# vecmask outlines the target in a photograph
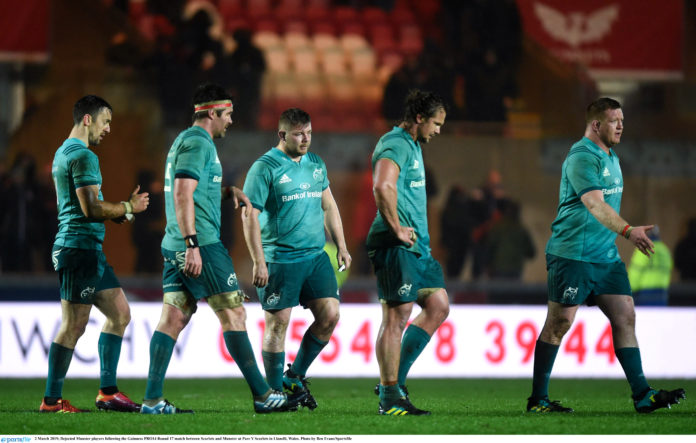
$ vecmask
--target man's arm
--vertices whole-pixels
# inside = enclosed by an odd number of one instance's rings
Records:
[[[243,230],[246,243],[253,261],[253,284],[257,287],[263,287],[267,285],[269,276],[262,245],[259,219],[260,210],[249,205],[250,210],[242,213]]]
[[[376,205],[384,220],[387,225],[397,237],[401,241],[410,247],[413,246],[415,239],[415,233],[413,227],[405,227],[400,225],[397,209],[397,183],[400,170],[398,166],[391,160],[384,158],[378,160],[375,166],[373,191],[375,198]]]
[[[241,189],[234,186],[226,186],[222,188],[222,200],[226,200],[232,198],[234,203],[234,208],[237,209],[242,205],[243,211],[247,210],[243,207],[250,208],[251,204],[248,198]]]
[[[342,222],[336,202],[329,187],[322,192],[322,207],[324,214],[325,226],[337,247],[337,261],[339,268],[343,267],[345,269],[349,268],[353,259],[348,252],[345,240]]]
[[[604,200],[602,190],[594,190],[585,193],[581,196],[581,200],[591,214],[603,225],[608,229],[622,235],[630,241],[644,254],[649,256],[650,253],[654,253],[654,246],[652,242],[645,233],[654,227],[653,225],[632,227],[609,205]]]
[[[175,178],[174,183],[173,198],[177,223],[183,238],[196,235],[195,218],[195,209],[193,195],[198,183],[197,180],[190,178]],[[202,268],[202,261],[199,247],[191,247],[187,244],[185,256],[185,265],[183,273],[187,276],[196,278],[201,274]]]
[[[101,220],[117,219],[126,215],[126,214],[143,212],[149,204],[149,195],[147,192],[138,194],[140,187],[137,185],[127,202],[113,203],[105,201],[99,200],[99,185],[90,185],[76,188],[76,194],[80,203],[81,210],[85,216],[92,219]]]

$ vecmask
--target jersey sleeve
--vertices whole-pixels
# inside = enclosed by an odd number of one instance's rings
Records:
[[[374,154],[373,161],[375,165],[377,161],[384,158],[391,160],[402,170],[407,161],[408,151],[407,149],[401,149],[397,138],[391,138],[393,139],[383,141],[381,148]]]
[[[190,137],[181,146],[178,151],[174,168],[175,178],[191,178],[199,181],[205,167],[208,162],[208,156],[210,152],[208,141],[201,137]]]
[[[324,174],[322,185],[322,191],[326,190],[329,186],[330,182],[328,178],[328,171],[325,163],[321,158],[317,156],[318,161],[325,173]]]
[[[247,195],[253,207],[263,212],[263,210],[269,195],[271,182],[272,182],[272,174],[270,168],[263,162],[257,160],[252,166],[247,174],[243,188],[243,192]]]
[[[596,155],[586,151],[580,151],[569,155],[567,162],[566,171],[567,177],[571,185],[579,197],[590,191],[602,189],[600,181],[600,171],[601,165],[599,160]]]
[[[99,166],[98,157],[92,152],[87,149],[81,149],[70,163],[75,189],[82,187],[101,184],[99,176]]]

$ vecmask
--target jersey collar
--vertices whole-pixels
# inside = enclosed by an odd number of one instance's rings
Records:
[[[609,155],[611,157],[615,156],[615,154],[612,148],[609,148],[609,153],[607,154],[606,152],[590,139],[587,137],[583,137],[583,139],[582,139],[584,143],[590,146],[598,152],[605,155]]]

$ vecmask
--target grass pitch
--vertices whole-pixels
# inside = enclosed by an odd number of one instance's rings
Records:
[[[529,414],[524,412],[532,381],[525,379],[416,379],[409,381],[409,390],[415,406],[433,411],[431,416],[417,417],[411,416],[399,417],[379,416],[377,412],[378,400],[372,391],[377,379],[334,379],[314,378],[310,387],[319,405],[315,411],[303,409],[295,413],[254,414],[250,392],[242,379],[170,379],[165,382],[165,395],[175,405],[196,410],[194,415],[151,416],[96,411],[89,414],[39,414],[38,409],[44,389],[44,379],[0,379],[0,432],[6,435],[73,434],[114,435],[132,434],[175,435],[290,435],[449,434],[696,434],[696,401],[689,396],[696,396],[696,380],[651,380],[653,387],[665,389],[686,388],[688,398],[672,408],[644,415],[634,412],[627,382],[622,380],[584,379],[551,379],[551,398],[575,409],[573,414]],[[67,378],[63,395],[78,407],[93,409],[99,381]],[[135,400],[141,398],[145,390],[145,380],[122,379],[118,385]]]

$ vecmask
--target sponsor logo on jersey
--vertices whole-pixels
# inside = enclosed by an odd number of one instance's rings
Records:
[[[425,179],[421,179],[423,180],[413,180],[411,181],[409,186],[412,188],[419,187],[424,187],[425,185]]]
[[[603,194],[606,195],[611,195],[619,193],[622,193],[623,189],[623,187],[621,186],[617,186],[617,187],[610,189],[605,189],[607,188],[602,189]]]
[[[419,167],[419,161],[416,159],[415,159],[413,164],[410,169],[418,169]]]
[[[274,305],[278,304],[280,298],[280,294],[276,293],[273,293],[267,297],[266,300],[266,304],[270,306],[274,306]]]
[[[318,181],[321,180],[323,180],[324,174],[323,168],[316,168],[313,172],[313,178]]]
[[[227,281],[227,285],[231,287],[237,284],[237,278],[236,273],[231,273],[228,278]]]
[[[285,174],[283,174],[283,175],[279,181],[279,184],[289,183],[293,181]]]
[[[620,182],[620,180],[617,176],[614,180],[614,182],[617,186]]]
[[[80,296],[82,298],[86,298],[92,296],[95,292],[95,287],[86,287],[85,289],[81,291]]]
[[[603,176],[606,177],[610,176],[611,175],[610,172],[607,167],[605,167],[603,172]]]
[[[398,290],[398,295],[403,297],[409,295],[412,287],[412,284],[403,284]]]
[[[304,192],[296,193],[289,195],[285,195],[281,196],[281,201],[286,202],[308,198],[322,198],[322,192],[318,191],[306,191]]]
[[[222,183],[222,176],[214,176],[213,178],[213,182],[216,183]]]
[[[306,190],[310,188],[311,185],[308,183],[302,183],[300,186],[300,187],[302,190]]]
[[[578,292],[578,287],[573,288],[573,287],[568,286],[570,287],[566,288],[562,296],[562,300],[565,301],[573,301],[574,297],[576,297]]]

